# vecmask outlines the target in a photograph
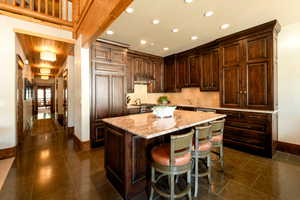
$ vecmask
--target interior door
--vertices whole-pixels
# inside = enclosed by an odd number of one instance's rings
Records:
[[[221,88],[222,86],[221,93],[222,99],[221,101],[221,105],[225,107],[241,107],[241,97],[242,73],[241,67],[242,53],[242,47],[241,49],[242,43],[240,42],[235,42],[228,44],[221,46],[220,52],[221,51],[220,59],[222,76],[221,79]]]
[[[272,46],[272,38],[268,36],[259,36],[245,39],[244,41],[246,56],[246,62],[244,68],[245,80],[243,90],[245,101],[245,107],[252,109],[273,109],[273,96],[272,98],[273,90],[273,86],[271,83],[272,72],[270,67],[271,57],[270,55],[272,51],[271,44]]]

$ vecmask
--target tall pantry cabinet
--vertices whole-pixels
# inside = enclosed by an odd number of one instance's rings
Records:
[[[103,145],[104,139],[104,125],[100,120],[104,118],[124,115],[126,112],[126,93],[127,89],[126,74],[127,52],[127,48],[123,46],[118,46],[109,44],[102,42],[96,41],[92,46],[91,54],[92,66],[91,74],[92,78],[91,87],[91,114],[90,118],[91,130],[91,143],[92,147],[95,147]]]

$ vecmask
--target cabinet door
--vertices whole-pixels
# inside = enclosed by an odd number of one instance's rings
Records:
[[[212,81],[210,91],[218,91],[219,89],[219,51],[217,50],[213,50],[212,53],[212,68],[211,66],[212,74]]]
[[[126,50],[125,52],[124,48],[119,48],[115,47],[117,48],[111,48],[110,62],[114,64],[126,64]]]
[[[190,56],[188,65],[189,64],[188,68],[189,72],[189,86],[199,86],[200,84],[200,56],[196,55],[198,56]]]
[[[175,56],[169,56],[171,57],[166,57],[164,61],[165,65],[164,66],[164,91],[169,92],[175,92],[176,90],[176,63]]]
[[[110,61],[111,53],[111,48],[109,48],[109,47],[98,42],[96,42],[93,46],[93,59],[97,60],[99,62],[108,63]]]
[[[185,88],[183,87],[188,87],[189,85],[190,80],[189,79],[188,61],[188,57],[186,56],[182,56],[178,58],[178,61],[176,67],[176,85],[178,89]]]
[[[246,62],[244,68],[245,79],[244,84],[243,90],[245,101],[245,107],[252,109],[273,109],[273,93],[272,76],[272,71],[270,67],[272,47],[272,39],[267,36],[262,36],[258,37],[246,38],[244,42],[246,54]]]
[[[135,64],[134,57],[133,57],[129,55],[127,57],[127,72],[126,70],[127,78],[127,92],[129,93],[133,93],[134,91],[134,80]]]
[[[200,90],[201,90],[205,91],[210,90],[211,86],[212,78],[212,56],[211,52],[206,52],[201,54],[201,85]]]
[[[221,63],[221,75],[222,73],[221,80],[221,106],[228,107],[240,107],[241,105],[241,96],[240,92],[242,92],[241,87],[242,74],[241,67],[242,52],[241,51],[241,42],[236,42],[234,43],[227,44],[225,45],[220,47],[221,53],[220,57]]]
[[[94,90],[93,97],[94,117],[94,122],[98,122],[103,118],[110,117],[110,91],[111,90],[110,77],[108,74],[102,73],[97,73],[97,71],[94,77]]]
[[[155,81],[153,82],[152,87],[152,92],[154,93],[158,93],[163,92],[163,63],[160,61],[154,61],[153,64],[153,68],[154,72],[153,73]]]
[[[125,90],[125,76],[121,75],[111,75],[111,82],[110,89],[111,87],[110,94],[110,116],[120,116],[125,114],[126,97]]]

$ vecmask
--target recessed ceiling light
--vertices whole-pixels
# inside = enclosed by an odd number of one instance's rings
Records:
[[[142,40],[139,42],[143,45],[147,43],[147,41],[143,40]]]
[[[114,33],[112,30],[108,30],[106,33],[106,34],[111,35],[115,34]]]
[[[221,29],[226,29],[231,25],[227,24],[223,24],[221,27]]]
[[[29,64],[29,61],[27,59],[23,62],[27,65]]]
[[[126,9],[126,12],[129,13],[133,13],[134,11],[134,9],[130,7]]]
[[[199,38],[197,36],[193,36],[192,35],[191,40],[197,40]]]
[[[169,49],[170,48],[166,47],[162,49],[165,51],[168,51]]]
[[[160,23],[161,22],[157,19],[155,19],[151,22],[154,24],[155,24],[155,25]]]
[[[176,33],[180,30],[177,28],[176,28],[172,29],[173,34],[174,33]]]
[[[194,1],[192,0],[184,0],[186,4],[187,3],[192,3]]]
[[[204,16],[209,17],[213,15],[215,13],[212,11],[208,11],[206,12],[205,12]]]

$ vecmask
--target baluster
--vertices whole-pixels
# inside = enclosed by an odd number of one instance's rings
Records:
[[[55,0],[52,0],[52,16],[55,17]]]
[[[63,0],[59,0],[59,18],[62,19],[62,2],[61,1]]]
[[[66,21],[70,21],[68,19],[68,0],[66,0]]]
[[[45,0],[45,14],[48,15],[48,0]]]
[[[41,0],[38,0],[38,12],[41,12]]]
[[[25,6],[25,0],[21,0],[21,7],[24,8]]]
[[[13,6],[16,6],[16,0],[13,0]]]

